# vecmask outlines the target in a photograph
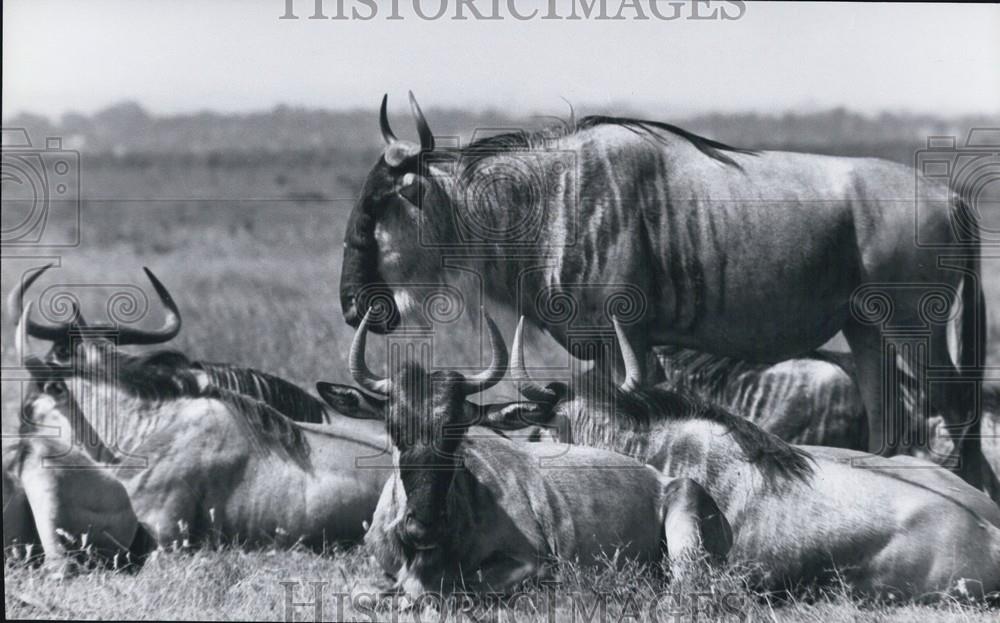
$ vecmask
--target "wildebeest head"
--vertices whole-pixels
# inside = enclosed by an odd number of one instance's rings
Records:
[[[7,300],[7,310],[10,317],[18,319],[25,336],[51,342],[52,346],[44,358],[45,362],[69,366],[72,356],[71,350],[74,339],[81,340],[84,336],[113,335],[118,346],[160,344],[170,340],[180,333],[182,321],[179,310],[167,289],[147,267],[143,269],[162,303],[166,308],[166,317],[161,328],[154,330],[148,330],[108,325],[88,325],[73,302],[69,321],[59,324],[46,325],[32,319],[24,306],[24,293],[40,276],[53,265],[49,264],[26,278],[13,289]]]
[[[100,460],[106,458],[104,442],[95,431],[80,417],[81,409],[78,399],[73,390],[77,385],[73,383],[74,373],[82,367],[79,363],[59,363],[43,360],[35,356],[22,357],[21,346],[26,339],[27,320],[32,308],[30,302],[22,312],[15,333],[16,352],[19,362],[23,362],[31,377],[29,382],[22,384],[22,403],[18,434],[25,437],[44,436],[49,439],[49,447],[62,447],[68,452],[73,448],[83,448],[92,458]],[[82,348],[76,351],[76,357],[86,357]]]
[[[508,355],[502,336],[493,320],[486,314],[492,352],[491,364],[478,374],[467,376],[455,371],[426,371],[419,364],[404,361],[385,379],[374,376],[365,363],[366,334],[372,311],[368,310],[360,323],[351,348],[349,363],[352,375],[357,383],[366,390],[388,396],[386,416],[387,429],[396,451],[400,478],[407,497],[407,508],[400,534],[404,541],[422,550],[440,544],[447,505],[448,492],[458,465],[457,451],[465,432],[473,422],[467,417],[465,405],[466,397],[486,390],[502,380],[507,371]]]
[[[181,320],[176,305],[165,288],[147,268],[147,274],[168,311],[164,326],[160,330],[149,331],[113,326],[90,325],[85,322],[74,303],[70,321],[60,325],[44,325],[31,320],[33,303],[23,304],[23,292],[44,270],[26,279],[24,286],[16,288],[8,301],[10,311],[19,310],[14,339],[16,360],[31,373],[31,381],[23,386],[21,422],[24,435],[42,429],[48,434],[56,431],[62,443],[82,447],[91,458],[103,462],[115,462],[115,455],[105,443],[116,444],[117,428],[128,418],[121,418],[123,402],[139,400],[151,401],[197,392],[198,381],[190,371],[190,362],[181,354],[171,351],[162,351],[138,358],[117,349],[120,344],[153,344],[171,339],[179,332]],[[24,354],[30,336],[49,341],[53,344],[44,357]]]
[[[447,219],[426,216],[425,212],[447,202],[440,183],[443,176],[435,173],[429,160],[434,148],[434,137],[411,91],[410,102],[420,138],[420,144],[397,139],[389,125],[387,114],[387,95],[383,98],[380,111],[380,123],[385,149],[366,179],[346,228],[340,290],[342,309],[347,322],[356,328],[361,319],[361,313],[370,308],[376,309],[368,329],[378,333],[391,332],[399,322],[401,309],[408,302],[404,284],[425,283],[438,265],[437,256],[422,237],[428,235],[428,226],[443,227]]]

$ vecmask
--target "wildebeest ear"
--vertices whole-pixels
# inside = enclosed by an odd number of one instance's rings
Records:
[[[402,178],[400,187],[398,193],[405,199],[414,206],[418,208],[422,208],[423,185],[419,176],[414,173],[407,173]]]
[[[553,417],[552,405],[533,401],[520,401],[479,405],[466,401],[466,417],[472,422],[500,430],[515,430],[532,426],[549,425]]]
[[[420,155],[420,146],[408,141],[397,141],[387,146],[383,154],[385,161],[390,167],[397,168],[409,164]]]
[[[672,559],[682,559],[690,556],[699,557],[707,553],[714,562],[725,561],[733,542],[732,530],[728,521],[710,494],[697,482],[689,478],[675,478],[665,487],[664,500],[666,508],[664,527],[668,553]]]
[[[354,387],[346,385],[323,382],[316,382],[317,391],[323,400],[339,413],[345,416],[357,419],[365,419],[384,420],[385,400],[370,396]]]

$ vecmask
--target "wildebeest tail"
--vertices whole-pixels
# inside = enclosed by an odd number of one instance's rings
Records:
[[[958,236],[959,241],[967,243],[963,271],[961,299],[962,306],[960,335],[961,349],[959,360],[955,362],[964,377],[980,379],[986,350],[986,304],[981,282],[980,229],[977,215],[966,199],[958,198],[955,204],[953,226]]]
[[[956,362],[965,386],[959,401],[962,418],[970,423],[964,432],[966,448],[961,452],[962,459],[967,461],[970,456],[985,461],[981,448],[981,430],[982,410],[981,405],[983,370],[985,359],[987,334],[985,297],[982,289],[981,272],[980,228],[975,211],[966,199],[959,197],[955,204],[953,225],[960,241],[966,243],[962,282],[960,328],[961,351]],[[1000,480],[989,465],[984,463],[982,467],[983,487],[996,502],[1000,504]],[[973,384],[970,392],[967,384]]]

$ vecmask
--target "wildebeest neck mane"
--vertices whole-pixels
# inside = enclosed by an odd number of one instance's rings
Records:
[[[223,363],[196,362],[191,366],[207,375],[211,385],[262,401],[281,413],[298,421],[314,423],[323,423],[326,411],[325,404],[298,386],[283,379],[251,368],[244,368]]]
[[[307,443],[303,432],[295,423],[262,401],[230,391],[209,386],[203,393],[203,397],[219,400],[231,408],[236,414],[238,422],[245,425],[244,431],[249,439],[255,444],[259,443],[284,457],[292,460],[305,467],[308,461],[310,447]]]
[[[111,374],[116,373],[115,379],[118,389],[142,400],[155,401],[200,397],[201,391],[196,377],[191,371],[191,362],[184,354],[171,350],[161,350],[137,356],[118,351],[113,355],[115,370],[99,369],[92,369],[91,373],[98,378],[112,378]]]
[[[139,356],[116,352],[117,389],[132,397],[144,402],[160,403],[179,399],[202,399],[217,400],[229,408],[251,442],[277,451],[284,456],[301,463],[308,458],[308,448],[302,431],[288,418],[265,402],[252,395],[246,395],[211,385],[201,388],[193,370],[197,368],[181,353],[169,349]],[[98,369],[98,377],[103,376]]]
[[[645,426],[655,423],[655,418],[682,420],[703,420],[719,424],[726,428],[747,459],[767,475],[804,479],[814,472],[808,454],[721,407],[687,394],[658,388],[643,388],[627,392],[616,390],[613,397],[615,413],[625,416],[638,425]]]
[[[488,137],[475,141],[460,151],[461,157],[466,166],[471,166],[483,159],[498,152],[534,149],[542,149],[550,141],[601,126],[618,126],[661,143],[665,142],[664,132],[682,137],[707,156],[725,164],[739,168],[739,164],[724,152],[756,155],[757,151],[730,146],[718,141],[701,136],[669,123],[631,118],[599,115],[585,116],[575,123],[561,123],[537,130],[511,132]]]

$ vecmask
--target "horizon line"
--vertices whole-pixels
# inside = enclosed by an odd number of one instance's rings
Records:
[[[212,114],[223,116],[244,116],[273,113],[281,109],[309,112],[347,113],[370,112],[377,115],[378,105],[320,106],[287,102],[280,102],[252,107],[214,108],[210,107],[172,110],[158,110],[144,104],[135,98],[123,98],[85,112],[70,108],[59,113],[44,113],[25,107],[4,115],[0,122],[5,123],[19,116],[39,117],[57,124],[66,116],[75,115],[91,117],[108,110],[125,105],[137,105],[148,117],[161,119]],[[1000,111],[976,110],[943,113],[927,109],[915,109],[911,107],[886,107],[872,110],[841,104],[799,104],[776,109],[763,110],[756,107],[737,109],[718,108],[702,109],[692,106],[673,106],[675,117],[691,118],[714,115],[778,117],[789,114],[798,115],[822,114],[840,110],[863,117],[876,118],[886,114],[915,117],[923,116],[944,119],[964,117],[994,117],[1000,119]],[[499,105],[455,105],[451,106],[431,105],[424,107],[429,111],[481,114],[497,113],[507,117],[554,116],[535,107],[513,110]],[[566,111],[595,110],[652,113],[654,109],[668,107],[654,104],[642,104],[625,101],[617,102],[572,102],[562,97]],[[409,109],[402,105],[389,107],[390,112],[409,115]]]

